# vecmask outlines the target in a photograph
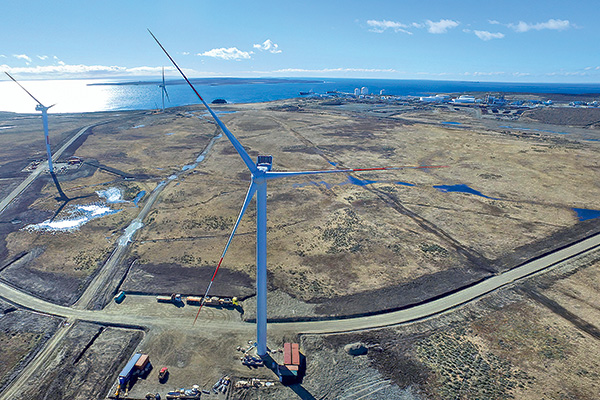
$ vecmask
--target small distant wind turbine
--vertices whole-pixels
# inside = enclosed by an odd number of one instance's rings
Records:
[[[162,69],[162,84],[158,86],[161,88],[162,104],[162,111],[164,114],[165,108],[165,95],[167,99],[170,103],[170,101],[167,90],[166,89],[165,79],[164,70],[164,66]]]
[[[42,112],[42,116],[44,132],[46,144],[46,148],[48,160],[49,173],[53,173],[54,171],[52,161],[52,157],[50,145],[49,141],[48,126],[48,119],[47,110],[54,106],[55,104],[46,107],[38,100],[28,91],[14,78],[7,72],[5,72],[7,76],[23,89],[31,98],[38,103],[35,109]]]
[[[384,167],[357,169],[323,170],[317,171],[292,171],[286,172],[272,171],[272,155],[259,155],[255,164],[239,141],[228,129],[200,95],[185,75],[155,36],[149,31],[151,35],[183,77],[188,84],[212,116],[222,131],[228,138],[251,173],[251,182],[240,212],[202,301],[196,317],[198,316],[221,264],[243,216],[252,198],[256,195],[257,212],[256,223],[257,228],[256,237],[257,291],[257,354],[264,357],[267,353],[266,335],[267,331],[267,266],[266,262],[267,254],[267,181],[272,179],[303,175],[334,173],[347,173],[363,171],[394,170],[408,167]],[[411,168],[435,168],[438,166],[417,166]]]

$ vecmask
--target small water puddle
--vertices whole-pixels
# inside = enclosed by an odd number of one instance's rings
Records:
[[[471,194],[490,199],[499,200],[492,197],[487,196],[476,190],[464,184],[458,184],[456,185],[438,185],[432,186],[436,189],[442,192],[457,192]]]
[[[575,211],[579,220],[580,221],[584,221],[597,218],[600,218],[600,210],[585,209],[577,208],[573,208],[573,211]]]

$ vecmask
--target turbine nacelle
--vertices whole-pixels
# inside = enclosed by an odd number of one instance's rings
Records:
[[[54,104],[47,107],[40,103],[36,105],[35,109],[36,111],[40,111],[42,112],[46,111],[55,105],[57,104]]]
[[[272,163],[273,157],[270,155],[259,155],[257,159],[257,161],[256,165],[258,169],[267,172],[265,171],[270,171],[272,168]]]

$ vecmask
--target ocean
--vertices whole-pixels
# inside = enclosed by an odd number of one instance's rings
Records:
[[[216,99],[224,99],[230,103],[246,103],[270,101],[298,97],[300,92],[313,92],[317,94],[324,94],[328,91],[354,92],[355,88],[367,87],[370,93],[378,94],[384,89],[385,94],[402,96],[411,95],[417,96],[439,93],[454,93],[480,91],[488,92],[549,93],[578,94],[600,93],[600,84],[517,83],[415,80],[366,79],[298,78],[282,79],[210,78],[193,80],[198,91],[209,103]],[[160,108],[162,103],[158,80],[137,81],[133,83],[111,80],[33,80],[20,82],[23,86],[45,105],[57,104],[48,112],[53,113],[74,113],[104,111],[155,109]],[[35,102],[12,81],[1,81],[0,86],[0,111],[27,113],[35,113]],[[167,91],[170,99],[165,101],[166,107],[195,104],[199,102],[189,87],[180,80],[167,80]]]

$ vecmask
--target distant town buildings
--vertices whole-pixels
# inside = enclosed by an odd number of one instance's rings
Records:
[[[475,102],[475,97],[472,95],[462,95],[457,98],[452,99],[453,104],[454,103],[461,104],[474,104]]]
[[[358,97],[360,94],[360,90],[359,88],[355,88],[354,93],[354,95]]]
[[[437,94],[434,96],[426,96],[420,97],[420,101],[424,102],[433,103],[441,103],[445,102],[450,101],[451,97],[448,95],[443,95]]]
[[[367,95],[369,94],[368,89],[367,87],[362,87],[360,93],[362,95]]]

